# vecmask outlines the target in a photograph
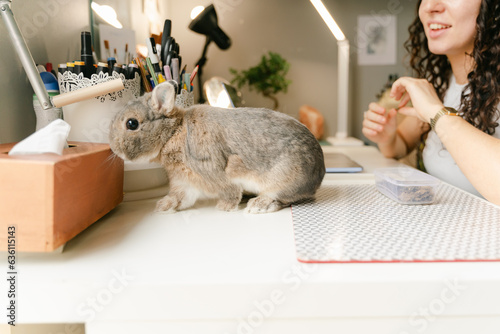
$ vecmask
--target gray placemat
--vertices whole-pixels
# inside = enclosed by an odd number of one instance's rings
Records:
[[[398,262],[441,261],[500,261],[500,208],[482,199],[446,184],[441,184],[437,189],[435,202],[430,205],[403,205],[395,202],[379,192],[373,184],[359,184],[355,185],[323,185],[317,192],[316,199],[292,206],[293,221],[297,258],[303,262]]]

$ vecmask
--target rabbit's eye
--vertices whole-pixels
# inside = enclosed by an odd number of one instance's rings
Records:
[[[126,120],[126,128],[130,130],[136,130],[138,128],[139,124],[138,120],[133,118]]]

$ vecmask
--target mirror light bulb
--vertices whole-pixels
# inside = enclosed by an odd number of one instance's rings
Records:
[[[116,11],[111,7],[107,5],[100,5],[95,2],[92,2],[91,7],[102,19],[114,27],[120,30],[123,26],[122,25],[118,20]]]
[[[197,6],[193,8],[190,15],[191,19],[192,20],[198,16],[204,9],[204,6]]]

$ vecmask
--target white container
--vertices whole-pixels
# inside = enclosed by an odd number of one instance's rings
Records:
[[[84,77],[83,73],[77,74],[66,71],[64,74],[58,73],[58,80],[61,94],[74,91],[109,81],[118,78],[122,79],[124,83],[125,89],[87,100],[67,105],[63,107],[63,112],[64,120],[71,126],[71,130],[68,136],[68,140],[75,141],[101,143],[109,143],[109,130],[112,118],[127,102],[140,96],[140,78],[138,74],[132,79],[125,79],[125,75],[114,72],[112,76],[102,73],[96,74],[92,74],[91,78]]]
[[[439,179],[415,169],[406,167],[397,167],[393,168],[382,168],[374,170],[376,188],[383,194],[395,201],[401,204],[432,204],[435,200],[436,189],[440,182]]]

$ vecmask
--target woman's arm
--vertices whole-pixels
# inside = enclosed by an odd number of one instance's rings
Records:
[[[416,117],[406,117],[397,127],[396,122],[396,116],[397,112],[394,108],[386,112],[385,108],[376,103],[369,104],[369,110],[365,112],[362,133],[370,140],[378,144],[379,149],[385,157],[398,159],[403,157],[413,150],[419,142],[422,134],[426,129],[426,124]]]
[[[440,139],[461,170],[475,188],[490,202],[500,205],[500,140],[493,137],[479,130],[460,117],[450,116],[442,116],[436,124],[435,130]],[[414,116],[427,123],[444,107],[431,84],[427,80],[404,77],[397,80],[393,85],[391,94],[394,98],[401,99],[399,111],[404,114]],[[409,100],[412,100],[413,107],[404,107]]]
[[[440,118],[435,127],[435,131],[448,151],[464,174],[481,195],[491,202],[500,205],[500,140],[479,130],[460,117],[445,116]]]

